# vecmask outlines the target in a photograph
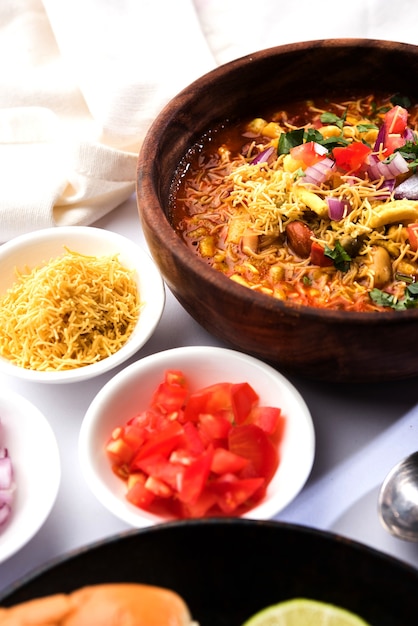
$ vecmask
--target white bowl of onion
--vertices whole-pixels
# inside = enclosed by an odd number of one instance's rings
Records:
[[[36,383],[66,383],[84,380],[100,375],[123,363],[137,352],[147,342],[159,323],[165,304],[164,284],[159,272],[148,254],[132,241],[117,233],[98,228],[74,226],[44,229],[17,237],[0,247],[0,264],[2,268],[0,279],[0,372]]]
[[[43,525],[49,516],[57,496],[61,479],[61,466],[58,445],[53,431],[49,423],[40,410],[25,398],[14,392],[3,389],[0,393],[0,563],[5,561],[27,544]]]

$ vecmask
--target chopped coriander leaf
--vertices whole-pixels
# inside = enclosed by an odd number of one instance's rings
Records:
[[[325,245],[324,255],[334,261],[334,266],[339,270],[343,272],[347,272],[350,266],[351,258],[341,244],[337,241],[334,249],[331,249],[329,246]]]
[[[332,124],[337,126],[340,128],[342,128],[344,124],[346,116],[346,112],[342,117],[340,117],[333,113],[329,112],[324,112],[320,117],[320,121],[325,124]]]
[[[304,137],[304,129],[303,128],[299,129],[293,130],[286,133],[281,133],[279,139],[277,151],[279,155],[282,154],[288,154],[292,148],[297,146],[303,143]]]
[[[342,147],[347,145],[352,142],[347,140],[342,136],[344,135],[341,135],[337,137],[330,136],[332,137],[324,138],[319,143],[324,146],[328,148],[329,151],[336,147],[342,146]]]
[[[400,148],[395,151],[400,153],[408,163],[410,168],[418,166],[418,143],[415,141],[406,141],[406,143]]]
[[[322,143],[323,139],[324,139],[322,134],[316,129],[312,128],[305,129],[304,140],[307,142],[313,141],[317,143]]]
[[[303,275],[302,281],[305,286],[310,286],[312,283],[312,279],[309,277],[305,275],[304,277]]]
[[[398,300],[393,295],[375,288],[370,293],[370,298],[378,305],[391,308],[395,310],[404,310],[418,307],[418,284],[415,283],[407,285],[404,297]]]
[[[368,124],[360,123],[362,124],[357,124],[357,129],[360,133],[365,132],[366,132],[371,129],[377,129],[378,127],[374,124]]]

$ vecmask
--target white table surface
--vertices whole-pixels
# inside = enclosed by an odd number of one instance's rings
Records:
[[[331,531],[373,547],[418,567],[418,545],[394,538],[383,529],[377,515],[377,497],[380,484],[393,464],[418,447],[418,380],[359,385],[318,382],[295,376],[288,376],[303,396],[311,412],[316,432],[316,457],[311,475],[300,495],[275,519]],[[37,385],[0,375],[0,384],[19,393],[35,404],[47,417],[55,433],[60,450],[62,467],[61,485],[56,502],[48,519],[32,540],[17,553],[0,565],[0,593],[28,573],[50,561],[80,547],[130,529],[106,510],[95,498],[84,482],[78,462],[77,444],[79,429],[85,412],[96,393],[117,370],[81,384],[61,385]],[[183,345],[225,345],[201,328],[184,310],[168,290],[166,308],[155,334],[132,361],[154,352]],[[146,249],[134,196],[129,201],[95,224],[127,236]]]

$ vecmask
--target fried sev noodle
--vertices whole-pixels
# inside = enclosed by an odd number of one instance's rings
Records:
[[[97,257],[84,255],[67,249],[63,255],[50,261],[43,266],[22,272],[16,270],[17,280],[0,299],[0,355],[23,368],[41,371],[53,371],[74,369],[95,363],[113,354],[125,344],[134,329],[140,313],[140,300],[134,272],[124,267],[118,259],[118,255]]]
[[[220,159],[200,160],[191,184],[185,185],[178,199],[186,208],[187,215],[179,224],[178,230],[213,267],[243,285],[274,297],[325,308],[343,308],[347,310],[377,311],[382,309],[371,301],[368,295],[373,285],[373,273],[367,260],[372,246],[377,243],[387,248],[395,260],[393,266],[395,272],[401,262],[417,263],[418,253],[414,253],[407,244],[402,224],[387,228],[378,224],[380,206],[391,199],[382,186],[383,180],[374,181],[338,174],[327,184],[319,186],[295,182],[295,173],[284,169],[285,154],[268,163],[262,162],[252,164],[252,153],[231,155],[226,145],[219,149]],[[361,238],[363,242],[360,258],[345,273],[332,268],[314,269],[308,259],[297,259],[283,242],[286,224],[294,220],[305,220],[309,212],[309,225],[314,231],[314,241],[331,248],[344,237]],[[340,221],[331,221],[312,214],[298,194],[301,188],[312,191],[323,199],[330,197],[349,200],[350,212]],[[363,118],[362,102],[349,102],[345,104],[351,112],[353,125],[349,132],[356,133],[356,124]],[[246,233],[251,233],[258,237],[258,249],[243,254],[243,238]],[[205,239],[216,241],[212,255],[203,252]],[[393,281],[393,291],[399,298],[404,294],[404,284]]]

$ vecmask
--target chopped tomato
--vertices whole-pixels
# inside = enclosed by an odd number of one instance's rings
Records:
[[[231,383],[217,383],[191,394],[188,399],[184,412],[184,418],[187,422],[188,420],[197,421],[200,414],[205,413],[231,413]]]
[[[210,470],[216,474],[237,473],[244,469],[249,464],[249,460],[232,452],[226,448],[220,447],[215,449]]]
[[[185,468],[180,487],[178,491],[178,498],[181,502],[193,504],[196,503],[209,477],[214,452],[213,447],[209,447],[206,451],[193,461],[190,465]]]
[[[176,421],[171,421],[164,430],[154,434],[137,452],[131,464],[135,470],[137,466],[137,461],[147,456],[150,456],[159,453],[167,457],[181,440],[184,433],[184,430],[181,424]]]
[[[243,424],[232,429],[228,437],[229,449],[232,452],[249,460],[249,464],[245,467],[241,473],[242,476],[249,477],[261,476],[270,481],[276,470],[278,465],[278,449],[271,441],[265,432],[259,427],[254,424]]]
[[[366,163],[367,157],[371,154],[372,149],[364,143],[357,141],[343,147],[336,147],[332,150],[332,154],[338,168],[342,169],[346,172],[355,173]]]
[[[171,413],[180,410],[184,403],[188,393],[187,385],[183,373],[173,370],[166,371],[166,373],[164,382],[160,384],[154,394],[152,401],[152,405],[163,407],[167,412]]]
[[[219,439],[224,439],[227,437],[229,432],[232,427],[232,423],[221,414],[203,413],[199,415],[199,431],[205,441],[212,442]]]
[[[307,167],[313,165],[324,158],[324,152],[319,144],[312,141],[310,142],[303,143],[290,149],[290,154],[295,161],[300,161]]]
[[[279,444],[282,436],[284,419],[279,408],[259,406],[259,396],[248,383],[218,383],[192,393],[188,392],[188,385],[181,371],[168,371],[153,395],[151,405],[133,417],[124,425],[114,429],[106,446],[106,451],[115,474],[127,483],[126,499],[134,505],[160,515],[190,518],[208,515],[239,515],[250,509],[262,498],[279,462]]]
[[[248,383],[244,382],[245,383],[233,384],[231,388],[231,401],[234,419],[237,424],[243,423],[247,418],[252,410],[258,402],[259,398],[258,394],[254,390]]]
[[[313,265],[317,265],[322,267],[331,266],[333,265],[333,260],[325,255],[325,251],[324,247],[320,244],[314,240],[311,247],[311,262]]]
[[[127,483],[127,488],[126,497],[129,502],[136,506],[147,510],[155,499],[156,495],[144,486],[147,478],[144,473],[134,473],[129,476]]]
[[[385,139],[384,144],[384,156],[386,157],[392,154],[396,150],[402,147],[405,143],[405,139],[399,134],[388,134]]]
[[[408,117],[408,111],[404,108],[398,105],[396,105],[385,113],[384,120],[384,124],[386,131],[387,135],[392,134],[403,134],[406,129],[407,125]]]
[[[408,224],[407,228],[409,243],[411,248],[414,252],[418,250],[418,223]]]
[[[231,514],[241,505],[245,503],[265,484],[265,478],[248,478],[240,479],[233,475],[226,475],[211,483],[210,490],[217,495],[217,502],[221,510],[226,514]]]
[[[253,408],[249,417],[249,421],[255,424],[260,427],[263,431],[271,435],[277,432],[279,425],[281,421],[281,412],[280,408],[262,406],[258,406]]]

